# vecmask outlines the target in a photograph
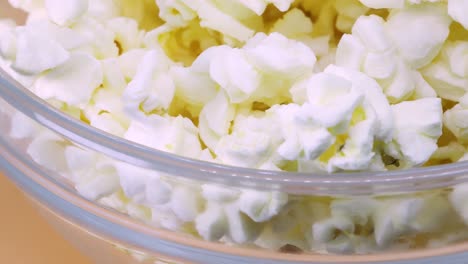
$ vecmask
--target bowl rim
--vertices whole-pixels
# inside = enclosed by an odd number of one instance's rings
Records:
[[[401,192],[439,188],[451,186],[458,183],[468,181],[468,161],[432,166],[380,172],[338,173],[330,174],[271,171],[237,167],[197,160],[165,152],[142,145],[108,133],[93,127],[58,110],[37,96],[11,77],[6,71],[0,68],[0,98],[33,120],[73,142],[106,155],[115,159],[144,168],[166,173],[183,178],[223,184],[231,186],[275,190],[279,190],[294,194],[331,194],[335,195],[364,194],[391,192]]]

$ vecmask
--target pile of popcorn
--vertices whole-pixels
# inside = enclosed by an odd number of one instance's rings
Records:
[[[468,121],[468,0],[154,0],[9,0],[10,4],[27,12],[27,23],[19,26],[7,19],[0,20],[0,67],[41,98],[72,116],[104,131],[156,149],[191,158],[234,166],[279,171],[314,173],[384,171],[467,160]],[[207,240],[279,250],[292,246],[304,251],[343,253],[365,253],[393,249],[434,246],[468,238],[468,185],[395,197],[361,197],[357,198],[307,197],[202,183],[136,167],[104,156],[67,141],[16,113],[12,118],[11,137],[18,139],[31,138],[27,151],[35,162],[67,176],[83,196],[121,211],[152,225],[190,234]]]

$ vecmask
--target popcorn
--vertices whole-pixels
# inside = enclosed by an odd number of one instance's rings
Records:
[[[236,243],[241,244],[254,241],[259,235],[261,231],[261,225],[255,222],[246,215],[242,213],[239,209],[237,204],[233,204],[224,206],[228,224],[228,235],[229,239]]]
[[[363,64],[366,54],[366,48],[362,42],[358,39],[348,34],[342,36],[340,43],[339,41],[336,57],[336,65],[355,70],[359,71]]]
[[[392,13],[387,22],[385,28],[388,35],[397,48],[403,58],[411,65],[416,68],[420,68],[430,63],[438,53],[444,42],[447,38],[449,33],[449,26],[452,20],[444,13],[444,6],[438,5],[428,5],[423,4],[405,9]],[[418,43],[417,47],[412,43]]]
[[[463,15],[463,10],[467,10],[468,8],[468,1],[464,0],[449,0],[448,3],[448,13],[451,17],[453,19],[463,25],[465,29],[468,29],[468,20],[464,14]]]
[[[107,158],[103,157],[92,151],[79,148],[75,146],[67,146],[64,151],[64,153],[68,168],[70,172],[70,178],[75,184],[77,191],[88,199],[93,200],[103,197],[115,192],[120,186],[119,179],[112,161]]]
[[[7,60],[14,60],[16,56],[16,53],[17,39],[14,32],[15,23],[13,21],[9,20],[4,20],[0,21],[0,56]]]
[[[162,50],[151,50],[144,56],[133,79],[127,87],[123,95],[124,101],[124,107],[128,114],[137,118],[142,118],[149,113],[153,111],[167,111],[171,103],[174,96],[175,90],[174,84],[168,72],[171,61],[162,53]]]
[[[119,45],[120,51],[119,49],[120,54],[133,49],[136,49],[142,46],[143,39],[144,35],[143,31],[139,30],[137,21],[127,18],[119,17],[117,18],[111,19],[106,22],[106,27],[114,32],[115,36],[115,41],[117,41]]]
[[[462,220],[466,223],[468,223],[468,208],[467,204],[468,198],[468,184],[460,184],[456,186],[455,186],[453,190],[449,196],[450,201],[457,212],[462,218]]]
[[[324,73],[331,73],[344,78],[352,82],[354,87],[362,91],[368,99],[369,104],[371,105],[375,112],[378,124],[376,130],[376,137],[381,140],[388,142],[392,136],[394,123],[389,103],[382,92],[381,88],[377,82],[371,78],[359,72],[350,70],[332,65],[331,65],[325,69]]]
[[[29,138],[40,132],[40,126],[31,119],[22,113],[20,112],[16,112],[10,117],[11,119],[11,126],[9,136],[15,139],[24,139]]]
[[[414,101],[409,101],[394,105],[392,105],[392,111],[394,116],[395,126],[395,133],[394,140],[399,145],[401,152],[409,166],[421,165],[429,159],[432,154],[437,148],[437,140],[442,133],[442,113],[441,102],[439,98],[424,98]]]
[[[50,18],[52,22],[62,26],[69,25],[73,23],[78,20],[81,16],[85,14],[88,8],[88,0],[65,0],[67,1],[59,0],[45,0],[45,7]]]
[[[48,169],[53,170],[59,172],[63,172],[67,171],[67,166],[65,156],[64,154],[65,150],[65,146],[64,141],[62,138],[55,134],[46,130],[41,129],[41,130],[32,141],[27,148],[27,152],[34,162]],[[51,155],[44,155],[45,152]]]
[[[217,204],[208,203],[207,208],[204,212],[198,215],[195,221],[196,228],[198,233],[206,240],[211,241],[217,241],[223,237],[226,234],[228,225],[225,213],[224,212],[223,207]]]
[[[260,70],[267,73],[282,76],[286,75],[289,78],[298,78],[311,72],[316,60],[314,53],[306,46],[299,42],[290,40],[278,33],[272,33],[268,36],[258,34],[255,38],[256,41],[248,43],[245,48],[247,55],[252,60],[254,65]]]
[[[32,32],[24,28],[17,29],[16,48],[16,54],[13,66],[16,70],[20,71],[26,74],[34,75],[56,67],[64,63],[70,58],[70,54],[57,41],[50,39],[38,32]],[[33,48],[29,43],[36,43]]]
[[[197,129],[190,120],[182,117],[170,117],[154,116],[154,115],[146,118],[141,121],[132,121],[127,131],[123,137],[127,139],[153,148],[180,155],[195,158],[201,154],[201,147],[198,138],[198,133]]]
[[[239,206],[240,210],[250,217],[253,220],[257,222],[263,222],[268,220],[279,213],[283,206],[287,203],[288,199],[287,194],[276,192],[271,193],[249,190],[245,190],[241,195],[239,199]]]
[[[369,9],[357,0],[351,0],[353,1],[345,0],[339,0],[335,2],[335,7],[338,13],[336,24],[337,29],[341,31],[341,32],[345,32],[349,33],[351,30],[357,18],[365,14]]]
[[[29,1],[9,0],[12,4],[27,11],[29,15],[25,26],[17,26],[9,21],[0,20],[0,66],[29,89],[60,110],[101,130],[151,148],[181,156],[233,166],[280,171],[324,173],[341,172],[382,171],[466,160],[466,118],[468,75],[468,45],[464,38],[466,23],[462,13],[464,1],[368,0],[305,1],[277,0],[190,1],[186,0],[103,0]],[[27,152],[36,163],[66,176],[81,195],[117,210],[145,223],[212,241],[282,250],[364,254],[389,249],[406,249],[420,246],[437,238],[441,241],[453,241],[464,236],[449,236],[468,223],[466,209],[466,188],[462,185],[446,190],[377,197],[324,197],[289,194],[281,190],[257,190],[230,186],[219,183],[194,181],[114,160],[71,143],[41,128],[22,114],[12,114],[9,137],[28,143]]]
[[[396,201],[395,203],[390,202],[386,207],[385,205],[378,209],[374,217],[375,227],[375,239],[378,246],[385,246],[392,242],[397,237],[403,234],[411,232],[410,222],[418,215],[418,211],[421,210],[423,201],[420,199],[411,199],[409,200],[404,200],[400,202]]]
[[[289,38],[297,39],[301,39],[305,35],[311,34],[313,31],[313,24],[311,20],[304,13],[304,12],[297,8],[293,8],[284,15],[281,19],[277,21],[270,30],[270,32],[276,32],[281,34]]]
[[[43,7],[44,3],[44,0],[8,0],[8,1],[12,7],[17,8],[19,8],[25,11],[30,12],[34,11],[36,9]]]
[[[326,73],[320,73],[313,76],[309,79],[309,84],[307,91],[308,101],[303,105],[300,113],[303,119],[305,120],[309,119],[321,126],[329,128],[336,126],[345,120],[349,120],[354,109],[362,102],[363,96],[360,92],[353,89],[351,82],[338,76]]]
[[[173,189],[171,200],[169,203],[172,211],[179,219],[185,222],[189,222],[194,221],[197,216],[201,211],[203,207],[203,202],[200,196],[200,192],[196,188],[192,188],[187,186],[179,186]]]
[[[377,9],[382,8],[394,8],[396,9],[403,8],[405,4],[405,0],[360,0],[361,3],[368,7]]]
[[[468,138],[468,125],[467,121],[468,113],[468,94],[466,94],[460,98],[460,102],[451,109],[447,110],[444,114],[444,124],[457,138],[461,143],[467,142]]]
[[[252,93],[256,90],[260,83],[260,75],[248,61],[246,54],[242,50],[226,48],[224,52],[213,58],[210,65],[210,77],[224,89],[229,97],[231,103],[239,103],[244,101],[249,98]]]
[[[77,52],[72,54],[66,62],[52,70],[39,77],[35,83],[33,89],[38,95],[44,99],[56,99],[71,105],[76,105],[79,107],[84,107],[89,101],[93,93],[103,82],[103,74],[101,64],[92,56],[85,53]]]
[[[220,185],[208,184],[203,184],[202,187],[202,194],[205,199],[209,201],[212,201],[222,203],[230,202],[238,199],[241,192],[232,188],[228,188]]]

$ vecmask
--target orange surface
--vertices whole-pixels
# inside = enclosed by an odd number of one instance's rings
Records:
[[[84,257],[58,234],[39,216],[19,190],[4,176],[0,174],[0,263],[17,264],[90,264],[91,262]]]

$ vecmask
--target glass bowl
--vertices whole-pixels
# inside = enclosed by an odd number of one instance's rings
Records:
[[[455,209],[451,202],[457,190],[463,190],[463,183],[467,182],[468,162],[405,170],[374,173],[358,173],[319,175],[265,171],[225,166],[186,158],[155,150],[114,136],[87,125],[55,109],[15,81],[4,70],[0,70],[0,168],[30,199],[42,215],[70,242],[97,263],[195,263],[212,264],[250,263],[254,264],[295,263],[468,263],[468,229],[464,224],[463,212]],[[280,194],[288,197],[291,204],[316,205],[328,212],[331,203],[339,200],[344,210],[349,209],[351,215],[356,209],[352,206],[365,203],[370,199],[382,202],[386,207],[381,209],[389,215],[400,213],[398,205],[406,201],[419,201],[424,205],[422,210],[439,221],[434,225],[422,223],[409,234],[393,235],[390,242],[399,241],[404,247],[384,247],[367,253],[358,251],[354,254],[325,254],[324,251],[332,252],[342,244],[334,244],[321,250],[319,246],[308,252],[299,251],[297,246],[282,247],[275,251],[264,249],[247,242],[245,246],[235,246],[231,243],[212,242],[204,240],[183,228],[178,231],[163,225],[155,226],[147,221],[149,212],[130,201],[122,211],[108,199],[101,199],[97,202],[88,198],[94,194],[83,195],[76,189],[69,171],[63,168],[64,161],[49,153],[41,153],[40,157],[32,158],[28,150],[37,135],[25,133],[21,135],[11,133],[13,127],[18,131],[25,131],[32,127],[36,133],[47,134],[51,141],[57,143],[51,152],[62,151],[65,146],[74,146],[108,160],[162,175],[171,181],[181,183],[191,188],[198,188],[205,183],[229,190],[247,190]],[[365,227],[357,224],[353,229],[333,236],[360,234]],[[260,230],[270,229],[271,220],[254,224],[250,219],[250,223]],[[431,211],[438,211],[443,206],[442,213],[431,214]],[[376,230],[366,230],[373,237]],[[5,12],[9,16],[13,17],[15,13]],[[49,156],[54,156],[57,160],[50,160]]]

